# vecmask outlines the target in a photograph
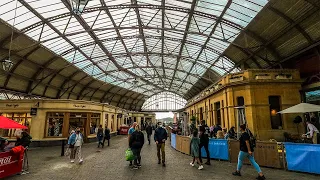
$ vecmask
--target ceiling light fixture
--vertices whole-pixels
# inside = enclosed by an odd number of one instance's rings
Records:
[[[10,44],[9,48],[8,59],[5,59],[0,61],[2,66],[3,70],[9,72],[13,66],[13,62],[11,60],[11,52],[13,37],[13,31],[15,23],[17,10],[18,0],[16,0],[16,5],[14,14],[14,18],[12,26],[11,35]]]
[[[72,10],[76,15],[80,15],[84,10],[89,1],[90,0],[70,0],[70,4],[72,8]]]

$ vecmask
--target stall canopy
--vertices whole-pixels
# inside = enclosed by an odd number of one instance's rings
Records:
[[[287,113],[302,113],[315,112],[319,112],[320,110],[320,106],[318,105],[311,104],[307,103],[301,103],[296,105],[279,112],[277,112],[282,114]]]
[[[2,116],[0,116],[0,129],[28,129],[27,127],[20,124],[12,120]]]

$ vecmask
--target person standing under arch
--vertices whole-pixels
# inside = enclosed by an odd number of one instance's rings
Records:
[[[163,126],[161,122],[158,122],[158,127],[155,131],[154,135],[154,139],[156,143],[157,147],[157,150],[158,164],[161,164],[161,158],[162,156],[162,164],[164,168],[165,166],[165,142],[167,139],[167,132],[165,128],[163,128]],[[161,150],[161,157],[160,155],[160,149]]]

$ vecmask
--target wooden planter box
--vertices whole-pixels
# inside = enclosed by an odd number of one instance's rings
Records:
[[[260,166],[276,168],[283,168],[282,157],[280,159],[280,154],[278,150],[278,144],[275,142],[266,142],[260,141],[262,142],[257,142],[256,147],[254,150],[254,156],[256,161]],[[230,162],[233,163],[237,163],[238,159],[238,156],[240,149],[239,141],[231,140],[229,140],[229,144]],[[250,164],[250,162],[246,159],[243,164]]]
[[[178,135],[176,135],[176,150],[181,152],[182,138],[182,136]]]
[[[182,136],[184,137],[181,137],[181,152],[185,154],[190,155],[190,143],[191,141],[190,137],[186,136]]]

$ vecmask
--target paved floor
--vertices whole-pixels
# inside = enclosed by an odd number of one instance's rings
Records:
[[[167,168],[157,164],[156,152],[156,148],[154,144],[144,146],[142,152],[142,168],[138,170],[131,170],[128,166],[128,162],[125,161],[124,152],[127,147],[127,140],[125,136],[120,136],[112,138],[110,147],[106,147],[99,152],[97,151],[96,144],[86,144],[83,148],[84,163],[82,165],[70,163],[68,158],[64,157],[60,157],[60,147],[54,147],[32,149],[29,153],[30,174],[19,176],[13,176],[5,180],[101,180],[111,179],[122,180],[163,180],[168,179],[173,180],[193,180],[197,179],[206,180],[218,179],[229,180],[240,179],[244,180],[251,179],[255,179],[256,173],[254,169],[250,166],[243,166],[242,177],[234,177],[230,174],[234,171],[236,165],[228,162],[220,161],[212,161],[213,165],[209,166],[205,166],[205,169],[200,171],[195,167],[189,165],[191,158],[174,150],[169,145],[166,146]],[[308,174],[291,172],[268,168],[261,168],[268,179],[280,180],[319,180],[320,176],[317,176]]]

